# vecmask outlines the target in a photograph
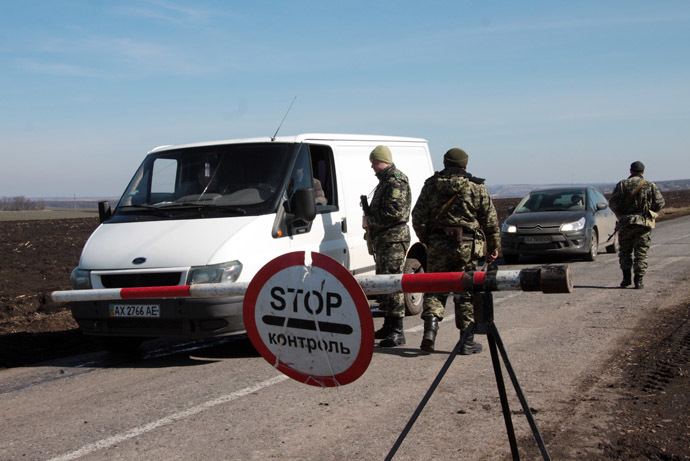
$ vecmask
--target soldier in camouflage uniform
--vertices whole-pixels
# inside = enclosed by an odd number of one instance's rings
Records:
[[[629,177],[617,184],[611,197],[609,205],[618,218],[619,264],[623,274],[623,279],[620,286],[625,287],[632,285],[631,273],[634,268],[634,285],[638,290],[643,288],[643,277],[648,266],[647,261],[647,255],[651,241],[651,232],[656,214],[666,204],[655,183],[643,179],[644,167],[642,162],[636,161],[631,164]],[[650,211],[655,213],[653,216]]]
[[[500,239],[500,232],[496,211],[484,183],[484,179],[474,177],[466,171],[468,156],[462,149],[454,148],[444,154],[444,169],[426,180],[412,213],[412,223],[418,239],[427,245],[426,272],[456,272],[476,270],[475,261],[483,257],[490,263],[497,258]],[[425,294],[423,311],[421,315],[424,320],[424,334],[420,348],[427,352],[433,352],[439,322],[443,319],[445,294]],[[472,297],[464,292],[454,295],[456,326],[462,333],[473,320]],[[481,352],[482,346],[474,341],[474,334],[470,336],[459,352],[464,355]]]
[[[401,274],[410,241],[410,232],[408,224],[411,206],[411,194],[407,176],[395,167],[390,149],[385,146],[379,145],[370,154],[371,166],[379,181],[370,204],[369,214],[363,218],[363,226],[368,232],[373,244],[377,274]],[[403,328],[403,319],[405,315],[404,294],[399,293],[378,296],[380,310],[385,312],[384,326],[374,334],[376,339],[381,339],[379,347],[392,347],[405,344],[405,338]]]

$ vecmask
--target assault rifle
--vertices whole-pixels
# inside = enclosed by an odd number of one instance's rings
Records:
[[[608,238],[605,243],[607,243],[619,232],[620,228],[620,223],[621,222],[617,221],[613,232],[608,237]]]
[[[360,204],[363,210],[364,217],[370,217],[370,209],[368,201],[368,197],[365,195],[360,195]],[[368,253],[376,258],[373,244],[371,235],[369,231],[365,229],[364,239],[366,240],[367,244]]]

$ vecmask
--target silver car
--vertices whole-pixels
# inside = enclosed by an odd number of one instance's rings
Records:
[[[608,253],[616,253],[618,248],[617,235],[606,241],[614,231],[617,220],[606,199],[598,189],[590,186],[536,189],[531,192],[520,201],[512,213],[503,223],[501,233],[501,243],[504,262],[508,264],[518,263],[520,255],[582,255],[586,260],[593,261],[603,246]]]

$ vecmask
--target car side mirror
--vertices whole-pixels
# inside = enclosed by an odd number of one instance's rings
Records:
[[[605,210],[608,206],[605,202],[598,202],[596,205],[596,209],[599,211],[601,211]]]
[[[99,221],[102,223],[112,217],[112,211],[110,205],[108,201],[99,201],[98,204]]]
[[[510,207],[509,207],[507,211],[508,211],[509,214],[511,214],[515,211],[516,207],[517,206],[512,206]]]
[[[313,188],[296,189],[290,204],[291,213],[288,214],[288,220],[291,222],[299,220],[307,222],[313,221],[316,215],[315,193]]]

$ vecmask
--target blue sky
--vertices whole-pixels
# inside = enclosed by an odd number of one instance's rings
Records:
[[[574,2],[458,1],[262,1],[240,2],[203,0],[99,1],[0,0],[0,196],[65,197],[119,196],[146,152],[157,145],[272,135],[293,99],[297,97],[280,133],[329,132],[414,136],[428,139],[436,169],[445,150],[461,146],[471,156],[468,170],[491,185],[614,182],[625,176],[630,162],[641,159],[647,166],[648,180],[690,179],[690,1],[582,1]]]

